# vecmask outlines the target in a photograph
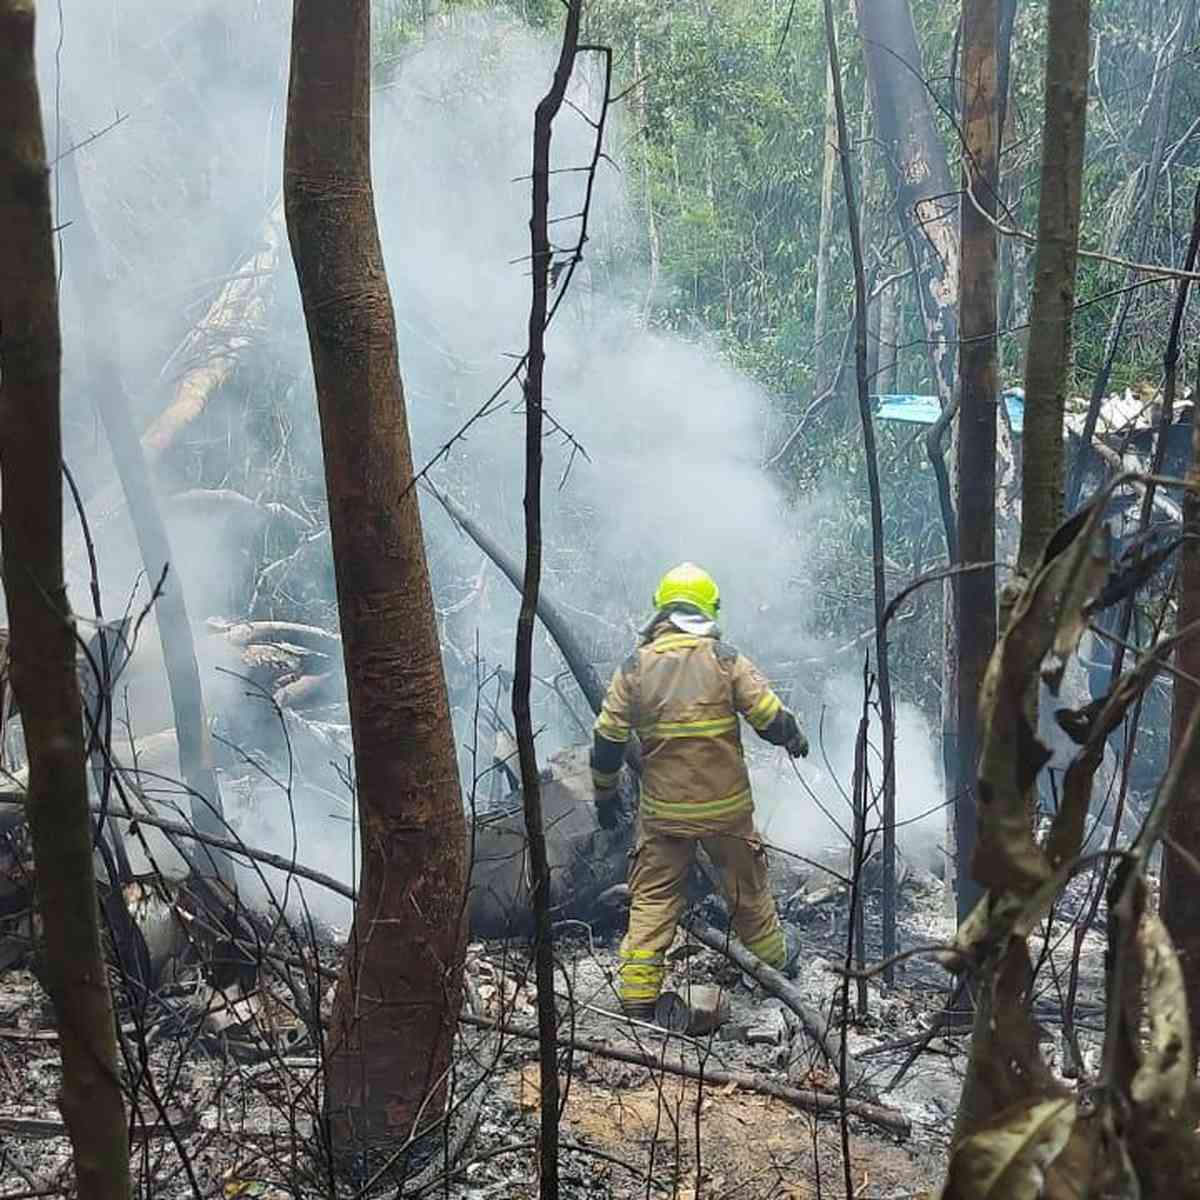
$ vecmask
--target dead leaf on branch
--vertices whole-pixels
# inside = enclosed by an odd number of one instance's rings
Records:
[[[1027,713],[1027,699],[1040,671],[1053,692],[1087,625],[1087,609],[1107,578],[1109,534],[1099,526],[1100,510],[1093,504],[1073,515],[1054,533],[1040,566],[1016,602],[1008,629],[993,652],[981,691],[980,706],[985,733],[979,771],[980,831],[972,874],[987,888],[1028,896],[1045,883],[1052,873],[1050,861],[1035,841],[1028,818],[1028,798],[1040,770],[1049,759],[1049,750],[1037,739]]]
[[[1047,1170],[1067,1144],[1076,1120],[1076,1103],[1073,1097],[1057,1097],[1028,1102],[1001,1113],[989,1124],[961,1142],[953,1153],[949,1178],[941,1200],[1037,1200],[1041,1196]]]
[[[1146,992],[1146,1044],[1142,1062],[1131,1082],[1131,1097],[1136,1105],[1161,1107],[1167,1113],[1177,1112],[1185,1100],[1191,1080],[1191,1040],[1186,992],[1181,966],[1167,929],[1158,915],[1148,911],[1143,917],[1137,937],[1137,946],[1143,958],[1144,968],[1143,985]]]

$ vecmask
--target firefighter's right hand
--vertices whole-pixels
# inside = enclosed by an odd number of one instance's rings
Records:
[[[786,750],[792,758],[802,758],[807,757],[809,750],[808,739],[797,724],[785,745]]]
[[[601,828],[608,830],[616,829],[621,824],[622,810],[622,804],[619,789],[615,788],[595,791],[595,804],[598,822]]]

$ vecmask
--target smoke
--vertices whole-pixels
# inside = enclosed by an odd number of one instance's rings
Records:
[[[851,794],[855,749],[862,706],[862,682],[847,674],[830,679],[824,689],[817,723],[809,728],[810,756],[791,769],[780,754],[757,763],[752,775],[759,818],[766,838],[786,849],[800,852],[845,851],[852,826]],[[942,861],[939,845],[945,826],[942,781],[927,720],[915,706],[902,702],[896,706],[896,813],[898,846],[912,864],[931,871]],[[867,771],[872,792],[881,791],[883,774],[881,732],[877,714],[872,713],[868,734]],[[867,820],[868,834],[879,825],[881,813],[870,810]],[[881,849],[881,839],[876,835],[874,849]]]
[[[545,441],[544,587],[576,618],[604,671],[626,655],[660,573],[683,558],[700,562],[720,580],[725,636],[769,669],[808,727],[815,748],[822,709],[829,770],[817,750],[801,769],[831,812],[847,812],[833,779],[848,789],[862,688],[852,679],[828,681],[804,661],[821,655],[824,639],[811,625],[816,526],[845,499],[833,486],[799,505],[789,503],[762,464],[771,398],[709,343],[647,328],[642,317],[648,284],[638,230],[646,216],[616,166],[600,163],[583,262],[547,336],[546,405],[559,433]],[[415,457],[421,467],[452,441],[432,475],[520,558],[523,430],[515,385],[461,440],[453,440],[524,350],[529,299],[528,236],[532,113],[550,80],[558,46],[503,16],[455,13],[438,17],[375,96],[373,162],[379,223],[394,303]],[[212,282],[245,256],[278,191],[287,59],[286,5],[125,1],[106,7],[64,0],[63,40],[45,16],[39,45],[48,125],[58,129],[57,95],[78,139],[122,110],[129,119],[78,154],[84,188],[103,228],[120,327],[126,380],[144,423],[162,409],[165,385],[157,374],[212,295]],[[517,596],[433,501],[422,501],[464,775],[489,765],[488,731],[476,728],[476,680],[491,667],[510,668]],[[354,830],[332,797],[346,795],[328,756],[306,755],[320,785],[285,799],[260,786],[237,819],[266,848],[287,853],[295,828],[302,860],[349,880]],[[599,63],[582,60],[554,134],[553,240],[565,252],[577,242],[594,130],[601,103]],[[230,612],[251,546],[235,530],[192,515],[173,523],[174,550],[194,621]],[[318,463],[319,435],[294,275],[286,256],[272,291],[273,315],[265,352],[291,373],[288,449],[295,462]],[[756,770],[759,804],[773,838],[793,849],[812,849],[838,836],[789,772]],[[65,288],[69,454],[87,461],[99,481],[111,471],[89,406],[78,342],[90,327]],[[898,810],[902,818],[935,806],[941,796],[927,728],[915,708],[898,710]],[[138,570],[127,527],[116,522],[98,532],[106,587],[118,607]],[[542,758],[582,735],[557,694],[537,685]],[[212,170],[181,165],[174,210],[151,210],[142,193],[161,198],[176,159],[194,154],[212,156]],[[611,110],[605,150],[619,165],[632,135],[619,105]],[[161,729],[165,693],[147,684],[130,705]],[[562,668],[556,653],[539,633],[534,672],[549,682]],[[205,692],[235,703],[203,646]],[[936,817],[901,834],[913,844],[939,824]],[[65,274],[74,269],[69,228],[64,235]]]

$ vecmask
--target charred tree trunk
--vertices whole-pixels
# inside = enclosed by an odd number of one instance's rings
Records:
[[[369,164],[370,0],[295,0],[284,170],[285,213],[310,342],[323,444],[332,541],[354,745],[362,870],[353,929],[336,994],[326,1057],[326,1113],[335,1159],[369,1167],[443,1114],[441,1101],[460,1002],[467,867],[464,816],[420,518],[391,302],[377,231]]]
[[[0,288],[0,472],[3,488],[0,536],[11,638],[11,682],[21,710],[30,768],[27,804],[31,826],[44,938],[44,977],[55,1009],[63,1072],[60,1102],[72,1146],[79,1195],[99,1200],[125,1200],[130,1194],[128,1139],[117,1057],[114,1015],[102,953],[88,805],[74,627],[63,578],[60,388],[61,350],[48,172],[35,69],[33,0],[0,0],[0,258],[6,274]]]
[[[960,207],[961,256],[959,285],[960,371],[960,404],[956,467],[960,484],[957,511],[959,555],[962,563],[991,563],[995,558],[995,492],[998,377],[997,350],[997,236],[992,219],[997,209],[999,107],[998,73],[999,0],[965,0],[962,23],[962,62],[964,155],[963,176],[964,195]],[[952,790],[955,809],[957,916],[963,921],[983,894],[969,869],[976,838],[976,768],[980,749],[979,694],[997,634],[995,568],[990,567],[965,573],[957,582],[958,689],[957,694],[958,766]]]
[[[1006,614],[1033,571],[1063,512],[1063,429],[1065,394],[1071,349],[1088,81],[1090,0],[1051,0],[1048,17],[1042,161],[1035,276],[1026,367],[1022,491],[1022,519],[1017,571],[1006,590],[1003,605]]]
[[[525,530],[525,559],[516,636],[512,706],[518,750],[535,923],[533,948],[537,989],[540,1083],[540,1195],[543,1200],[557,1200],[559,1192],[558,1157],[560,1098],[557,1056],[557,1009],[554,992],[554,956],[550,906],[550,877],[530,700],[533,627],[540,585],[542,549],[541,496],[545,343],[552,250],[549,238],[550,158],[553,122],[562,106],[575,59],[582,0],[570,0],[561,50],[549,90],[537,105],[534,122],[532,158],[531,265],[532,293],[528,325],[528,350],[524,392],[526,420],[524,502]]]
[[[172,704],[181,775],[190,795],[192,821],[200,832],[220,838],[226,835],[221,794],[213,763],[211,737],[206,718],[193,634],[180,574],[169,570],[174,561],[168,535],[120,375],[119,335],[106,285],[97,238],[78,180],[74,155],[67,155],[59,168],[70,218],[70,233],[81,254],[79,269],[70,273],[83,311],[93,323],[85,342],[92,394],[109,442],[150,587],[164,581],[154,610]],[[234,885],[233,863],[225,853],[200,851],[192,860],[199,871],[217,875],[226,885]]]
[[[855,286],[855,359],[858,402],[869,491],[872,532],[872,560],[874,589],[876,665],[883,744],[882,824],[883,828],[882,950],[885,980],[892,983],[893,969],[890,960],[896,952],[895,789],[895,729],[893,699],[891,690],[885,613],[887,602],[884,563],[884,538],[879,473],[867,374],[867,291],[858,211],[849,154],[850,148],[842,96],[836,36],[831,0],[825,0],[824,13],[831,85],[834,100],[842,181],[847,213]]]

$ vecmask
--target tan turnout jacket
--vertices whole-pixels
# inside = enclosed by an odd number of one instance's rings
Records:
[[[648,640],[614,674],[594,731],[608,742],[623,743],[636,731],[642,744],[642,820],[725,822],[729,817],[753,809],[749,778],[743,755],[738,719],[740,713],[759,732],[767,727],[783,706],[753,662],[714,637],[684,633],[665,620],[654,628]],[[616,775],[594,771],[596,788],[612,787]]]

